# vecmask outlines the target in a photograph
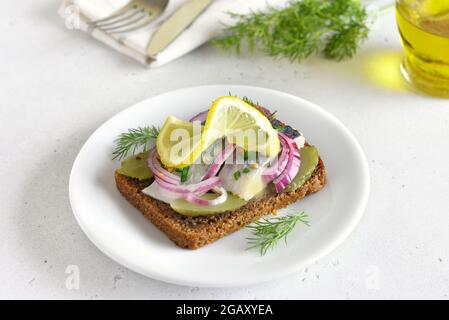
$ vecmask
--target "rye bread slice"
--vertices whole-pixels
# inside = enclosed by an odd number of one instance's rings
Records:
[[[209,216],[199,217],[186,217],[181,215],[173,210],[170,205],[155,199],[141,192],[145,188],[151,184],[153,180],[144,180],[142,181],[124,176],[116,171],[115,174],[116,185],[121,194],[136,208],[158,228],[162,231],[179,247],[191,249],[196,249],[206,245],[242,228],[247,225],[274,211],[285,207],[295,202],[309,194],[319,191],[325,185],[326,179],[326,173],[323,161],[319,158],[319,162],[310,179],[302,186],[294,192],[286,192],[263,197],[249,202],[244,206],[234,211]]]

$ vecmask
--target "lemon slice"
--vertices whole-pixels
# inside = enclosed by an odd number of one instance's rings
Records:
[[[168,167],[181,168],[191,164],[200,156],[202,151],[201,144],[201,124],[184,121],[172,116],[169,116],[162,127],[156,141],[156,146],[161,162]]]
[[[216,140],[222,137],[226,137],[230,143],[233,143],[242,148],[248,151],[257,152],[265,156],[271,157],[277,155],[280,150],[280,144],[277,131],[272,126],[268,118],[255,108],[248,104],[240,98],[228,96],[218,98],[214,101],[209,111],[206,121],[202,137],[203,143],[202,145],[207,147]]]
[[[218,139],[225,137],[232,143],[248,151],[257,152],[268,157],[276,156],[280,150],[280,144],[277,131],[272,126],[267,117],[253,107],[237,97],[224,96],[219,98],[214,101],[209,111],[205,124],[204,129],[197,123],[193,123],[185,121],[169,116],[162,127],[157,139],[157,150],[162,163],[168,167],[181,168],[192,164],[199,158],[202,152]]]

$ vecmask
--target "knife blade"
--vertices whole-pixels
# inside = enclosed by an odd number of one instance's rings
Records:
[[[162,23],[152,36],[147,48],[147,53],[150,57],[154,57],[163,50],[170,44],[187,28],[192,24],[195,20],[210,4],[213,0],[190,0],[179,8],[170,16],[164,21]]]

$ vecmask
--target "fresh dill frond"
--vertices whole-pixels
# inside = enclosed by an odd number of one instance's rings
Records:
[[[266,11],[254,11],[248,14],[242,14],[228,13],[237,22],[233,25],[227,26],[223,37],[211,41],[225,51],[235,50],[236,54],[240,54],[243,43],[247,44],[250,52],[260,48],[267,55],[275,57],[285,57],[294,62],[300,62],[314,53],[322,52],[326,58],[339,61],[352,57],[356,52],[361,43],[368,35],[368,13],[359,0],[296,0],[289,3],[286,7],[280,8],[271,7]]]
[[[237,95],[235,95],[229,91],[228,94],[228,96],[239,98],[243,100],[246,103],[252,106],[252,107],[256,107],[259,106],[259,102],[254,102],[253,100],[246,96],[240,97]]]
[[[258,102],[254,102],[253,100],[246,96],[243,96],[242,100],[246,103],[253,107],[257,107],[259,104]]]
[[[249,246],[248,249],[257,248],[259,249],[261,255],[265,255],[269,249],[271,249],[275,247],[279,240],[284,239],[285,243],[287,243],[287,236],[295,227],[298,222],[302,222],[309,227],[308,217],[304,212],[294,215],[289,215],[267,219],[262,219],[247,227],[252,233],[254,236],[247,238]]]
[[[153,126],[146,127],[141,127],[130,129],[126,132],[119,135],[119,137],[115,140],[116,146],[112,154],[113,159],[125,159],[130,152],[133,155],[137,153],[137,151],[141,152],[146,150],[149,141],[157,138],[160,128]]]

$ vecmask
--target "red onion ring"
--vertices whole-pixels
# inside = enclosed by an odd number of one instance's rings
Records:
[[[277,177],[273,181],[275,188],[278,193],[285,189],[288,184],[289,184],[299,171],[301,161],[300,160],[300,155],[299,150],[295,142],[283,133],[279,133],[279,136],[284,139],[287,144],[287,148],[289,149],[289,152],[287,164],[283,172]]]
[[[176,185],[180,184],[181,181],[179,176],[169,172],[162,167],[158,159],[157,160],[157,155],[156,148],[153,148],[150,152],[147,163],[148,167],[150,168],[154,175],[156,177],[166,182],[171,184]]]
[[[167,182],[163,180],[156,176],[155,175],[155,179],[159,186],[169,191],[181,194],[188,194],[192,193],[201,195],[215,187],[216,187],[221,183],[220,178],[216,177],[213,177],[195,184],[185,185],[174,185]]]
[[[209,200],[204,199],[197,195],[193,193],[190,193],[185,196],[185,199],[190,202],[195,204],[208,206],[212,206],[217,205],[223,203],[227,200],[228,195],[227,191],[223,188],[222,187],[218,187],[213,191],[217,191],[221,194],[217,198]]]
[[[202,123],[204,123],[206,120],[209,110],[208,110],[201,112],[193,117],[189,120],[190,122],[199,121]]]
[[[228,157],[232,155],[236,147],[234,144],[228,144],[214,160],[206,174],[203,179],[204,180],[205,180],[216,175],[220,169],[222,164],[226,161]]]
[[[286,166],[288,162],[288,156],[290,152],[289,147],[288,149],[288,144],[285,138],[279,134],[280,141],[282,146],[282,150],[278,160],[275,164],[267,169],[263,174],[265,182],[269,183],[270,182],[272,181],[277,177],[284,171]]]

